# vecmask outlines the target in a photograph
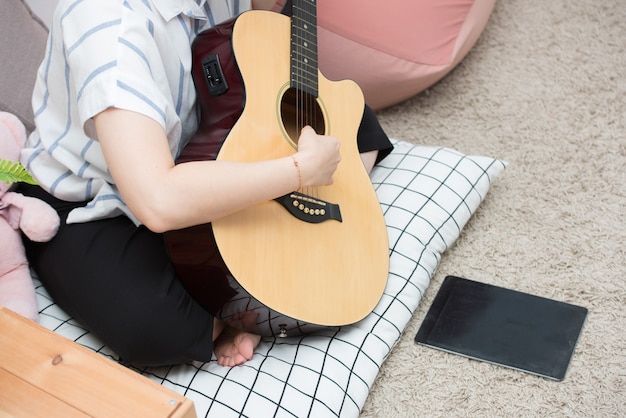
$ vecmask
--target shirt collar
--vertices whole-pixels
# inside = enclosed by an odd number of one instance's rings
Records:
[[[208,20],[204,8],[205,0],[152,0],[152,2],[158,11],[167,22],[179,15],[182,14],[195,19]]]

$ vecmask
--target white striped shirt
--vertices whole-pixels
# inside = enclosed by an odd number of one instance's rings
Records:
[[[30,136],[21,156],[21,161],[44,188],[59,199],[89,203],[70,212],[67,223],[75,223],[106,218],[125,214],[137,223],[136,219],[124,203],[109,172],[96,136],[92,118],[109,107],[127,109],[149,116],[164,127],[172,154],[175,158],[196,129],[195,92],[191,74],[191,43],[199,32],[250,8],[250,0],[61,0],[54,14],[44,59],[39,69],[33,97],[36,129]]]

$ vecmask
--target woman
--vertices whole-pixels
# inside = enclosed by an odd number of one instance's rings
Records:
[[[148,365],[172,364],[195,360],[209,361],[213,352],[219,365],[236,366],[250,359],[260,337],[248,331],[254,319],[244,314],[236,321],[226,324],[201,307],[180,283],[165,249],[163,232],[203,224],[241,209],[288,193],[301,187],[330,185],[340,159],[338,140],[317,134],[308,126],[301,131],[297,152],[284,158],[250,163],[200,161],[175,165],[175,158],[197,128],[194,85],[192,80],[190,44],[198,33],[249,8],[242,0],[61,0],[53,18],[46,56],[40,68],[33,98],[37,126],[22,154],[22,162],[40,183],[42,188],[22,185],[21,192],[47,200],[58,212],[63,222],[55,239],[45,244],[24,241],[30,262],[53,298],[63,309],[95,333],[126,362]],[[371,111],[367,110],[360,130],[359,147],[368,170],[392,148]],[[274,1],[253,0],[253,8],[274,8]]]

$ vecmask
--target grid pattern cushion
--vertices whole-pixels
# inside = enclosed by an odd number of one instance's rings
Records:
[[[488,157],[466,156],[447,148],[419,146],[396,140],[395,150],[374,169],[371,176],[383,209],[388,229],[390,252],[390,269],[388,282],[383,296],[373,312],[359,323],[343,327],[338,331],[328,330],[305,336],[262,340],[253,359],[242,366],[230,369],[218,366],[214,361],[207,363],[192,363],[169,367],[136,369],[140,373],[194,400],[198,416],[227,418],[240,416],[269,417],[354,417],[358,416],[379,370],[416,309],[445,250],[456,240],[464,226],[483,200],[492,182],[505,169],[505,163]],[[117,361],[116,355],[55,305],[41,285],[37,283],[38,300],[42,325]]]

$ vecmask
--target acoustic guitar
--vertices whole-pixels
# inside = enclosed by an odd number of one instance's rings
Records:
[[[340,141],[342,159],[334,176],[334,185],[297,191],[214,221],[211,226],[218,255],[208,248],[213,241],[209,225],[202,225],[190,231],[169,233],[170,255],[175,265],[189,264],[193,258],[207,264],[216,259],[243,288],[262,303],[279,313],[306,323],[327,326],[345,325],[359,321],[372,311],[382,295],[388,275],[389,253],[386,227],[380,205],[358,151],[356,137],[364,107],[363,94],[353,81],[335,82],[325,79],[318,69],[316,5],[313,0],[295,0],[291,17],[268,11],[250,11],[198,35],[192,46],[194,79],[201,109],[201,122],[196,135],[183,151],[178,162],[212,159],[245,162],[285,157],[296,152],[299,132],[307,124],[321,134],[332,135]]]

